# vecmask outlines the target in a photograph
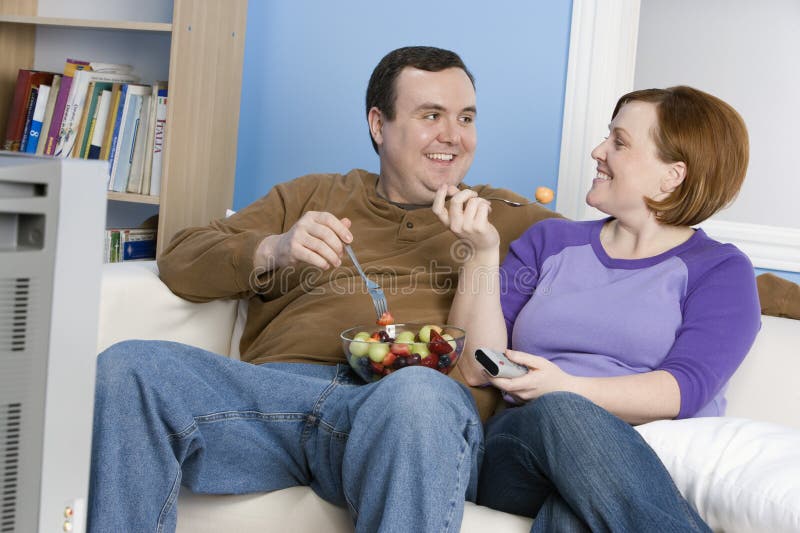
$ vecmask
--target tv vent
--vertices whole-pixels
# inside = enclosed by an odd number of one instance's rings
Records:
[[[13,279],[0,280],[0,334],[8,343],[5,348],[13,352],[20,352],[25,350],[27,337],[29,307],[31,288],[31,278],[17,278]]]
[[[0,427],[2,431],[0,438],[0,459],[2,463],[2,493],[0,503],[0,533],[14,532],[15,528],[17,501],[19,466],[19,451],[22,408],[21,403],[12,403],[6,405],[0,413]]]

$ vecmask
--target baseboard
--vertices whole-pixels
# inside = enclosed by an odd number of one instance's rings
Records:
[[[719,241],[734,244],[748,256],[756,268],[760,268],[793,272],[800,272],[800,229],[734,222],[710,220],[700,225],[709,236]]]

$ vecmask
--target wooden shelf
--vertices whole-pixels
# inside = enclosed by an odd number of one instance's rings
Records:
[[[120,21],[110,21],[86,19],[78,19],[51,17],[6,15],[0,15],[0,22],[37,25],[38,26],[67,27],[81,29],[122,30],[135,31],[160,32],[168,33],[172,33],[172,23],[166,23],[142,22]]]
[[[247,10],[247,0],[173,0],[171,23],[129,21],[118,15],[126,10],[106,10],[108,20],[37,16],[39,0],[0,0],[0,129],[6,125],[19,69],[36,68],[37,30],[43,27],[94,31],[55,32],[75,35],[57,35],[55,43],[44,37],[41,43],[47,51],[59,57],[80,57],[87,60],[84,42],[93,42],[101,50],[106,39],[112,39],[115,46],[132,38],[161,43],[164,36],[169,38],[168,74],[169,100],[159,196],[118,193],[108,193],[109,211],[119,215],[136,217],[145,212],[158,211],[158,246],[160,252],[169,243],[173,235],[185,227],[204,225],[216,218],[223,217],[232,204]],[[108,62],[137,64],[140,51],[133,46],[129,51],[115,51],[109,55]],[[138,33],[143,35],[103,35],[107,29],[109,33]],[[104,0],[86,0],[86,4],[101,4]],[[91,15],[92,11],[84,10],[79,16]]]
[[[131,193],[109,192],[107,194],[108,200],[120,201],[124,202],[159,205],[159,196],[144,195]]]

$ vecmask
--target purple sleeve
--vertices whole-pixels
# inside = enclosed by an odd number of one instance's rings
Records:
[[[678,381],[681,397],[681,406],[677,418],[691,417],[710,401],[727,382],[749,351],[760,328],[760,307],[752,264],[746,256],[730,245],[723,245],[713,261],[704,260],[694,263],[687,257],[689,271],[686,296],[682,305],[683,321],[677,332],[675,341],[670,351],[658,369],[670,372]]]

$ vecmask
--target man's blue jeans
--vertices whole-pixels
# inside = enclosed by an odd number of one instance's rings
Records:
[[[346,365],[331,366],[281,363],[254,366],[184,345],[157,341],[129,341],[112,346],[98,357],[90,493],[89,531],[116,532],[173,531],[176,525],[176,500],[181,484],[199,493],[234,494],[274,490],[307,484],[324,499],[349,509],[358,531],[439,532],[460,530],[465,497],[474,501],[477,488],[477,471],[482,452],[482,429],[474,402],[467,389],[445,375],[427,368],[413,366],[394,373],[373,384],[364,385]]]
[[[562,532],[594,531],[635,532],[681,532],[710,530],[679,492],[669,474],[653,450],[630,425],[579,395],[556,391],[519,407],[509,408],[490,420],[486,428],[484,461],[480,473],[478,503],[500,510],[536,518],[531,532],[557,531]]]

